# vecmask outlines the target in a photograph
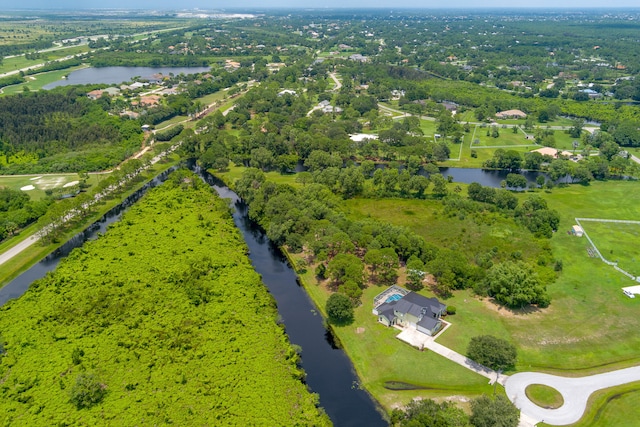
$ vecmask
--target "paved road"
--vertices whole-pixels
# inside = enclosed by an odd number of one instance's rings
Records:
[[[334,81],[336,86],[331,90],[334,92],[336,92],[340,90],[342,86],[342,83],[337,79],[336,74],[337,73],[329,73],[329,75]]]
[[[640,366],[585,377],[575,378],[562,377],[548,374],[529,372],[514,374],[507,379],[505,387],[507,395],[512,402],[528,417],[538,421],[543,421],[547,424],[554,425],[566,425],[575,423],[583,416],[589,396],[594,392],[603,389],[621,385],[632,382],[640,381]],[[543,384],[554,388],[563,395],[564,405],[557,409],[544,409],[530,401],[525,394],[525,388],[531,384]]]
[[[9,249],[0,255],[0,265],[1,265],[8,261],[38,241],[37,235],[31,235],[26,239],[14,246]]]

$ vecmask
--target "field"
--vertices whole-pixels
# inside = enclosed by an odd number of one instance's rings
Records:
[[[498,147],[508,149],[512,146],[528,146],[532,145],[532,141],[526,139],[525,133],[518,127],[516,133],[513,132],[513,128],[503,128],[499,126],[488,126],[484,127],[480,126],[476,126],[474,130],[472,141],[472,148],[483,147]],[[499,137],[495,138],[487,135],[487,132],[491,132],[495,129],[497,129],[499,133]]]
[[[273,301],[247,258],[245,244],[228,213],[228,208],[197,176],[176,174],[173,179],[151,191],[102,237],[73,252],[50,274],[17,300],[13,300],[0,309],[5,355],[0,361],[0,373],[6,384],[0,391],[0,419],[4,424],[49,425],[62,423],[95,425],[108,420],[108,424],[125,425],[174,423],[178,425],[244,425],[328,425],[328,420],[314,406],[316,399],[301,382],[296,355],[276,321],[277,315]],[[103,396],[91,405],[79,399],[85,389],[77,386],[79,378],[87,378],[102,391]]]

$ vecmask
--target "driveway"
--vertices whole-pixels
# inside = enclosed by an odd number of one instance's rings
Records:
[[[595,391],[636,381],[640,381],[640,366],[590,376],[575,378],[562,377],[548,374],[527,372],[511,375],[506,381],[505,388],[507,396],[525,415],[537,421],[552,425],[566,425],[575,423],[583,416],[589,396]],[[530,401],[526,396],[525,389],[529,384],[542,384],[552,387],[562,394],[564,405],[557,409],[544,409]]]

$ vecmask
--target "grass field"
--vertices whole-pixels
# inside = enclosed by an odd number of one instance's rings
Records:
[[[585,240],[567,234],[576,216],[597,214],[609,218],[640,218],[640,195],[635,190],[638,184],[631,182],[597,182],[588,187],[574,186],[555,190],[550,194],[542,193],[551,207],[558,210],[561,216],[560,230],[550,241],[554,258],[563,260],[564,271],[557,281],[548,289],[553,301],[550,308],[539,311],[523,312],[500,309],[488,301],[475,298],[469,291],[459,291],[446,303],[458,307],[456,334],[444,334],[441,343],[463,353],[471,337],[483,333],[491,333],[511,339],[518,344],[520,355],[518,370],[533,370],[568,373],[579,375],[609,370],[617,367],[633,365],[640,361],[640,338],[635,331],[640,327],[635,301],[623,296],[619,288],[634,283],[597,259],[589,258],[585,249]],[[433,239],[441,244],[454,243],[462,229],[473,230],[470,226],[456,223],[456,219],[435,218],[428,201],[402,200],[355,200],[347,202],[354,215],[366,215],[399,225],[407,226],[429,240]],[[503,245],[512,245],[522,251],[525,257],[530,249],[525,238],[507,234],[498,227],[495,231],[478,229],[476,238],[472,232],[460,250],[476,245],[489,248],[499,236],[505,236]],[[530,195],[526,193],[517,196],[524,199]]]
[[[80,46],[71,46],[67,48],[64,48],[42,52],[39,58],[35,59],[28,59],[24,56],[17,56],[4,59],[0,67],[0,73],[3,73],[22,69],[47,62],[53,61],[71,55],[88,52],[89,50],[88,45],[82,45]]]
[[[519,128],[515,134],[512,128],[502,128],[498,126],[499,137],[495,138],[491,136],[487,136],[487,132],[492,132],[494,126],[481,127],[476,127],[472,142],[472,147],[491,147],[495,146],[499,147],[503,147],[507,149],[512,146],[527,146],[531,145],[531,141],[526,139],[525,135]]]
[[[640,275],[640,246],[637,245],[640,240],[640,224],[616,223],[612,223],[588,221],[580,221],[583,227],[599,251],[608,261],[617,262],[619,267],[635,276]]]

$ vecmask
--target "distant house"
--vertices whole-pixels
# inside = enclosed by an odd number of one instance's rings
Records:
[[[437,298],[428,298],[400,287],[396,286],[392,286],[377,297],[374,301],[374,305],[373,314],[378,316],[378,321],[387,326],[398,326],[406,328],[414,329],[427,335],[434,336],[442,327],[441,317],[446,311],[446,305],[439,302]],[[375,305],[377,301],[380,305]]]
[[[328,105],[328,106],[323,107],[322,110],[323,113],[340,113],[344,110],[341,107]]]
[[[505,119],[514,118],[519,119],[528,117],[527,116],[527,114],[520,110],[514,109],[515,110],[510,110],[502,111],[495,114],[496,118],[501,119]]]
[[[283,96],[288,94],[291,95],[296,96],[297,94],[297,92],[295,90],[285,89],[278,93],[278,96]]]
[[[530,151],[539,153],[544,156],[550,156],[554,158],[559,158],[563,156],[567,157],[571,157],[572,153],[568,151],[564,150],[565,151],[554,148],[550,147],[544,147],[534,150]]]
[[[96,90],[94,90],[87,93],[87,97],[92,100],[96,100],[102,97],[103,91],[104,90],[98,89]]]
[[[144,106],[155,106],[159,104],[160,97],[157,95],[148,95],[140,98],[139,105]]]
[[[578,91],[581,93],[587,94],[590,99],[594,99],[603,97],[603,95],[592,89],[584,89]]]
[[[354,54],[349,56],[349,59],[355,61],[364,62],[368,62],[369,60],[369,58],[360,54]]]

